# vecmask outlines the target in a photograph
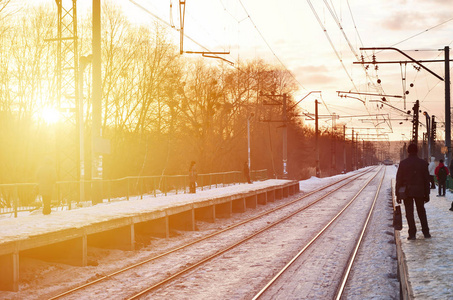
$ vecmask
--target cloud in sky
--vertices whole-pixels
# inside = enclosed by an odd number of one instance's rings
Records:
[[[296,67],[293,71],[300,80],[305,86],[312,86],[316,87],[320,85],[326,86],[335,86],[339,79],[333,76],[332,77],[327,66],[323,65],[305,65],[307,66]]]
[[[416,29],[420,30],[424,30],[437,25],[451,18],[451,15],[441,11],[434,14],[424,12],[420,11],[401,11],[393,13],[385,19],[381,23],[385,29],[396,31],[408,30],[408,29],[412,30]]]

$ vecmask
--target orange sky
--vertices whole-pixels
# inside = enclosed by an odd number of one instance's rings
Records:
[[[293,96],[298,100],[311,91],[322,91],[322,97],[328,108],[320,107],[320,114],[336,113],[341,116],[369,114],[390,114],[391,126],[372,121],[373,116],[361,121],[356,118],[342,118],[338,122],[345,123],[348,128],[371,127],[376,126],[382,128],[381,132],[394,132],[388,135],[390,139],[399,139],[411,136],[412,123],[406,122],[400,126],[401,113],[390,108],[378,109],[375,104],[367,101],[376,97],[360,97],[368,103],[366,107],[358,100],[338,97],[336,91],[350,91],[404,95],[402,76],[406,78],[406,88],[409,92],[406,101],[406,109],[411,109],[416,99],[421,101],[421,110],[437,117],[439,122],[443,122],[445,114],[444,99],[444,83],[425,71],[417,71],[412,64],[403,65],[395,64],[379,65],[378,71],[370,64],[367,77],[363,68],[353,62],[358,61],[352,51],[359,55],[371,55],[372,51],[362,52],[359,47],[396,47],[416,59],[443,59],[444,53],[436,50],[449,46],[453,40],[453,22],[452,18],[453,4],[447,0],[337,0],[325,1],[273,0],[186,0],[185,33],[210,51],[231,51],[225,58],[234,62],[259,58],[275,64],[282,64],[293,72],[299,84],[299,91]],[[124,12],[137,22],[152,24],[158,16],[164,23],[179,26],[178,0],[133,0],[150,12],[146,12],[128,0],[110,0],[121,6]],[[391,51],[377,52],[377,60],[406,60],[403,56]],[[318,94],[312,94],[300,104],[303,109],[314,113],[314,99],[320,99]],[[444,63],[426,63],[427,68],[444,78]],[[79,15],[91,9],[91,0],[78,1]],[[204,50],[186,38],[185,50],[199,51]],[[392,106],[404,109],[404,100],[388,97]],[[55,3],[49,0],[34,0],[28,4],[44,2]],[[179,42],[177,30],[173,30],[175,42]],[[23,1],[13,0],[12,5],[20,6]],[[438,129],[438,137],[443,138],[443,129]],[[382,82],[379,88],[376,82],[378,77]],[[330,127],[331,121],[321,124]],[[170,4],[172,4],[172,19],[170,13]],[[343,31],[339,29],[338,21]]]

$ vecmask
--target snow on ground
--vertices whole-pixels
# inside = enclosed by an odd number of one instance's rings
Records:
[[[143,249],[136,251],[126,251],[102,249],[89,247],[88,252],[89,267],[77,267],[56,263],[50,263],[25,257],[21,258],[20,271],[20,291],[16,293],[12,292],[0,292],[0,299],[40,299],[44,295],[54,294],[56,290],[67,288],[110,273],[123,267],[143,260],[149,257],[180,245],[186,242],[200,237],[220,228],[224,228],[241,220],[281,204],[285,200],[280,200],[240,214],[234,214],[232,218],[226,219],[218,219],[215,223],[197,222],[198,231],[190,232],[174,232],[169,239],[154,238],[144,242]],[[0,233],[0,242],[7,238],[25,238],[29,235],[34,235],[48,228],[54,228],[64,222],[69,227],[81,226],[84,222],[90,222],[93,215],[98,221],[108,214],[116,215],[129,214],[138,211],[142,212],[147,209],[152,209],[147,205],[152,205],[154,209],[163,208],[171,205],[188,203],[198,199],[211,198],[217,195],[226,193],[233,194],[246,192],[259,187],[273,186],[286,181],[280,180],[270,180],[263,182],[255,182],[251,185],[244,184],[203,191],[196,194],[182,194],[171,196],[155,198],[151,196],[144,200],[134,199],[127,201],[104,204],[68,211],[58,211],[46,216],[39,214],[35,214],[18,218],[4,218],[0,220],[0,225],[3,229]],[[313,178],[299,182],[301,190],[306,192],[320,186],[326,185],[336,179],[332,178]],[[351,175],[338,175],[342,177]]]
[[[453,200],[453,193],[447,190],[445,197],[437,197],[438,192],[437,188],[431,190],[430,197],[430,202],[426,203],[425,206],[429,226],[432,239],[424,239],[417,213],[414,212],[417,229],[417,238],[415,241],[407,240],[408,234],[408,228],[405,216],[404,204],[401,205],[403,217],[403,228],[400,232],[401,245],[404,253],[407,265],[409,281],[413,291],[413,297],[416,299],[453,299],[453,283],[451,279],[453,278],[453,249],[452,245],[453,235],[453,211],[449,210]],[[397,168],[392,168],[395,176]]]
[[[436,197],[437,193],[437,189],[432,189],[430,195],[430,202],[426,203],[425,206],[428,222],[432,239],[424,239],[419,221],[418,216],[415,217],[417,228],[417,238],[415,241],[407,240],[408,234],[408,230],[407,223],[405,219],[404,205],[402,205],[403,211],[403,223],[404,227],[401,231],[401,243],[407,262],[409,277],[409,281],[412,287],[413,293],[415,299],[453,299],[453,249],[452,245],[453,237],[453,211],[449,211],[453,198],[453,194],[449,191],[446,192],[446,197]]]
[[[11,241],[11,240],[24,239],[30,236],[37,235],[51,231],[55,231],[73,228],[80,228],[87,225],[122,217],[132,216],[143,213],[162,210],[171,207],[193,203],[199,201],[203,201],[215,198],[250,192],[250,191],[285,184],[289,180],[277,180],[273,179],[250,184],[243,184],[201,191],[199,191],[195,194],[185,194],[171,195],[164,197],[146,196],[141,201],[139,197],[132,198],[128,201],[110,202],[68,211],[53,211],[50,215],[32,214],[18,218],[6,218],[0,219],[0,243]]]
[[[248,210],[242,214],[235,214],[229,219],[220,219],[213,223],[197,223],[198,231],[177,233],[169,239],[152,239],[149,244],[139,251],[126,251],[89,248],[89,259],[93,264],[86,267],[76,267],[55,263],[50,263],[28,258],[21,259],[20,278],[20,292],[0,292],[0,299],[39,299],[39,296],[56,290],[58,285],[62,288],[72,286],[77,283],[98,277],[148,257],[153,253],[162,252],[185,242],[209,233],[218,228],[226,227],[242,218],[269,208],[278,203],[270,203],[265,206],[260,206],[255,210]],[[447,299],[453,297],[453,286],[451,280],[453,273],[453,263],[450,258],[453,254],[451,243],[453,236],[452,224],[453,214],[449,209],[453,198],[453,194],[448,191],[446,197],[436,197],[436,191],[432,190],[430,202],[425,205],[433,239],[425,240],[419,231],[417,241],[407,241],[407,227],[403,212],[403,221],[404,227],[401,232],[402,246],[408,263],[409,277],[416,298],[423,299]],[[245,192],[258,184],[267,185],[273,185],[277,183],[271,180],[261,183],[257,182],[252,185],[238,185],[204,191],[196,194],[184,194],[140,200],[135,198],[127,201],[105,204],[69,211],[52,212],[48,217],[39,214],[18,218],[6,218],[0,220],[3,232],[0,232],[0,242],[7,238],[24,237],[57,225],[66,222],[68,227],[77,227],[86,222],[91,222],[90,216],[96,216],[97,220],[114,215],[126,215],[149,209],[162,209],[170,205],[189,203],[197,199],[213,197],[218,193],[229,193],[233,194]],[[300,181],[300,191],[306,192],[329,183],[339,178],[352,175],[349,173],[326,178],[319,178],[313,177],[307,180]],[[387,167],[387,171],[396,173],[396,168]],[[28,225],[23,228],[23,223],[34,223],[34,226]],[[148,204],[152,203],[152,208]]]

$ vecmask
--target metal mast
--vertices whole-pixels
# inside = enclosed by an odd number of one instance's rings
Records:
[[[58,126],[57,139],[57,175],[59,181],[79,181],[79,155],[78,115],[78,104],[76,99],[78,99],[78,54],[77,17],[76,0],[56,0],[58,12],[58,24],[57,48],[57,107],[60,113],[60,126]],[[78,196],[76,189],[68,189],[60,190],[60,194],[64,199],[77,200]]]

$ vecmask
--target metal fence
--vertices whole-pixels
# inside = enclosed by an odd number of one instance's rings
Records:
[[[169,194],[176,194],[187,193],[189,188],[189,179],[188,175],[167,175],[163,176],[131,176],[119,179],[103,180],[98,181],[101,186],[101,198],[103,202],[120,201],[128,200],[132,197],[140,197],[142,200],[144,195],[159,196],[165,196]],[[13,214],[16,218],[19,212],[29,212],[40,209],[42,205],[41,199],[38,193],[38,183],[17,183],[15,184],[0,184],[0,214]],[[91,181],[85,181],[81,190],[81,181],[61,181],[56,183],[56,190],[52,202],[52,207],[63,210],[68,210],[80,207],[91,205]],[[242,172],[236,171],[204,174],[198,174],[197,185],[197,189],[202,190],[228,186],[245,182],[244,177]],[[251,177],[253,181],[267,180],[267,170],[251,170]],[[63,195],[69,195],[76,194],[78,199],[71,199],[63,198]],[[67,193],[69,189],[74,193]],[[79,196],[83,193],[82,197]]]

